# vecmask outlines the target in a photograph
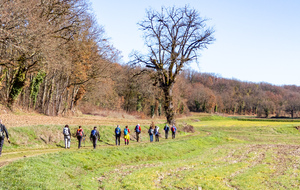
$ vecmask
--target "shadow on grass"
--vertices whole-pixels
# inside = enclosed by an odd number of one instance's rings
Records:
[[[58,144],[56,144],[56,147],[61,148],[65,148],[65,146]]]

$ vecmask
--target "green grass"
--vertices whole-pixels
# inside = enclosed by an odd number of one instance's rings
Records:
[[[114,143],[112,134],[113,126],[106,126],[99,129],[104,141],[96,150],[87,149],[79,150],[72,149],[19,160],[0,168],[0,189],[196,189],[200,188],[205,189],[297,189],[300,185],[299,170],[300,150],[300,132],[294,127],[300,124],[296,122],[254,121],[243,121],[232,118],[225,118],[218,116],[204,116],[195,121],[195,115],[193,119],[179,120],[194,126],[197,132],[192,134],[182,132],[176,139],[163,139],[158,143],[148,143],[148,136],[145,132],[142,136],[143,143],[132,143],[128,146],[107,146]],[[24,133],[29,135],[28,139],[34,140],[38,135],[38,129],[33,133],[26,129],[17,129],[16,133],[20,135]],[[49,126],[48,130],[62,129],[56,126]],[[148,126],[141,129],[146,132]],[[159,126],[162,130],[163,124]]]
[[[46,126],[40,125],[37,126],[19,127],[10,128],[9,131],[10,136],[11,144],[5,142],[4,147],[4,152],[9,152],[23,150],[47,148],[51,148],[64,147],[63,136],[62,131],[64,126],[52,125],[48,125]],[[105,144],[109,144],[114,145],[114,132],[115,126],[97,126],[101,137],[101,141]],[[89,143],[89,136],[94,126],[82,126],[83,129],[86,136],[87,143]],[[148,137],[147,133],[148,129],[148,126],[142,126],[142,132],[141,141],[148,141]],[[70,130],[72,135],[72,140],[74,146],[77,140],[75,135],[77,130],[78,126],[70,126]],[[131,133],[133,138],[135,136],[134,131],[134,126],[130,126]],[[158,124],[162,132],[164,124]],[[181,132],[181,135],[187,135],[183,132]]]

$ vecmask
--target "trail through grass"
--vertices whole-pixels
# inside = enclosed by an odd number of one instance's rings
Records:
[[[123,145],[119,147],[109,146],[115,143],[111,133],[113,126],[102,127],[103,141],[96,150],[92,150],[88,147],[77,151],[75,147],[70,150],[58,149],[62,151],[22,159],[0,168],[0,176],[6,176],[0,179],[0,189],[125,189],[259,189],[297,189],[300,185],[300,162],[300,132],[294,127],[300,124],[296,122],[252,121],[242,121],[232,118],[224,118],[217,116],[207,116],[199,118],[194,116],[179,121],[193,125],[197,132],[193,134],[182,133],[175,139],[163,139],[158,143],[148,143],[148,134],[143,135],[142,143],[133,142],[128,146]],[[36,132],[31,136],[34,138]]]

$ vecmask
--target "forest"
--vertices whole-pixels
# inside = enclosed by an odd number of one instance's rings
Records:
[[[33,111],[47,115],[58,116],[81,113],[92,114],[92,110],[100,109],[132,113],[144,117],[157,117],[164,116],[165,112],[164,102],[165,98],[163,90],[157,85],[157,81],[153,79],[156,71],[148,67],[122,63],[121,52],[111,44],[103,27],[98,24],[88,3],[83,0],[30,0],[26,1],[18,0],[13,1],[5,0],[0,2],[0,10],[1,14],[0,21],[0,103],[12,110],[19,109]],[[203,73],[195,71],[185,65],[174,83],[172,94],[175,115],[187,114],[191,111],[196,112],[219,113],[245,115],[254,115],[258,117],[299,117],[300,105],[300,86],[278,86],[266,83],[259,83],[245,82],[234,79],[226,79],[214,74]]]

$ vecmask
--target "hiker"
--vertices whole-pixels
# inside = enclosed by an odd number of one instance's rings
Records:
[[[2,120],[0,118],[0,156],[1,158],[2,148],[4,144],[5,135],[7,139],[10,144],[9,136],[8,132],[5,126],[5,125],[2,124]]]
[[[159,142],[159,127],[157,126],[155,126],[154,133],[155,137],[155,141],[158,142]]]
[[[115,129],[116,145],[119,145],[120,147],[120,140],[121,134],[121,130],[119,125],[117,125],[117,127]]]
[[[153,142],[153,137],[154,131],[153,126],[150,126],[149,130],[148,131],[150,138],[150,142]]]
[[[130,131],[127,125],[124,130],[124,133],[125,145],[129,145],[130,136],[129,133],[130,135]]]
[[[78,150],[81,146],[81,142],[84,136],[84,132],[82,128],[81,127],[80,125],[79,128],[77,130],[76,134],[78,141]]]
[[[71,134],[70,130],[68,125],[64,125],[66,126],[63,128],[63,130],[64,139],[65,145],[66,150],[68,148],[69,149],[70,148]]]
[[[138,143],[139,141],[139,137],[141,132],[141,128],[139,124],[135,127],[136,137]]]
[[[92,131],[91,130],[90,140],[91,140],[93,144],[93,148],[96,149],[97,140],[101,141],[100,140],[100,135],[98,131],[97,132],[97,128],[96,125]]]
[[[166,124],[164,128],[165,134],[165,138],[168,139],[169,128],[170,127]]]
[[[171,128],[172,135],[172,139],[176,138],[175,137],[175,136],[177,129],[175,125],[173,123],[173,126]]]

